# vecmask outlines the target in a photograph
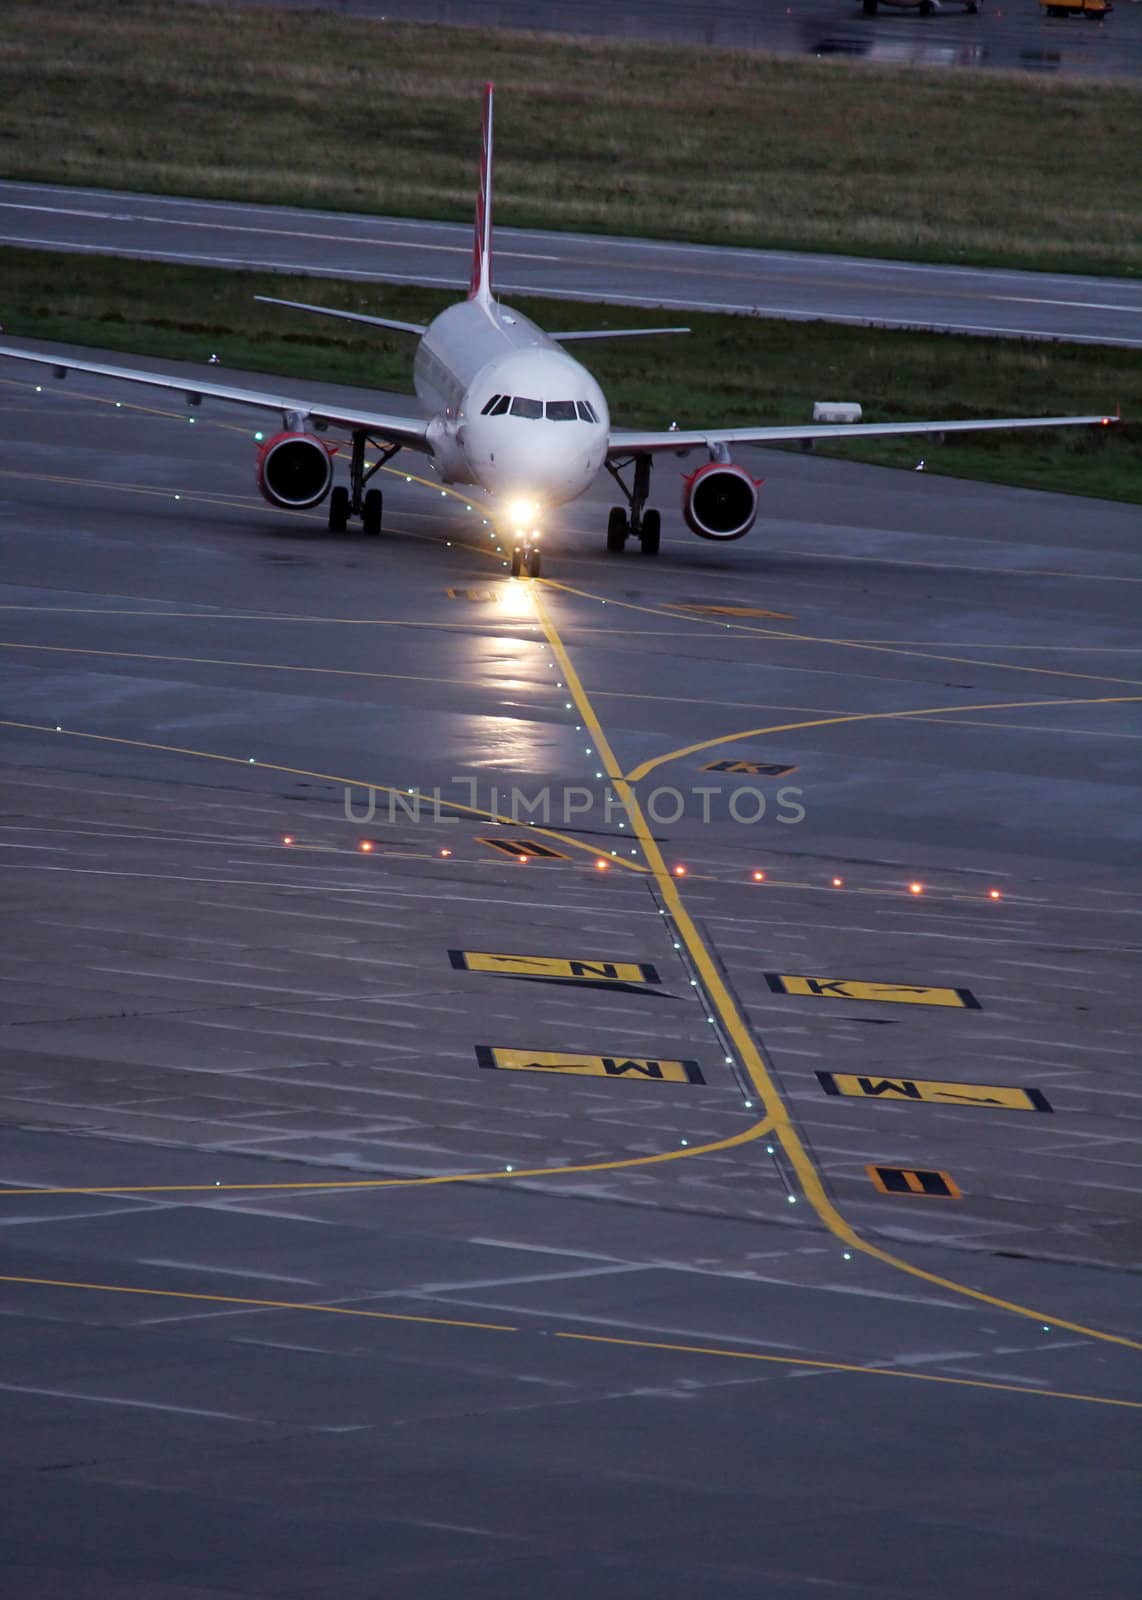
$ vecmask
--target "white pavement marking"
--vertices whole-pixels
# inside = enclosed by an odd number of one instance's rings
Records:
[[[270,1426],[276,1425],[272,1419],[263,1419],[240,1414],[118,1397],[94,1395],[0,1382],[0,1389],[9,1392],[98,1404],[111,1405],[173,1413],[204,1418]],[[314,1431],[343,1431],[340,1429],[318,1429]]]
[[[314,1286],[319,1286],[319,1280],[302,1277],[254,1271],[249,1269],[233,1268],[229,1269],[202,1263],[184,1262],[163,1258],[136,1258],[137,1264],[236,1277]]]

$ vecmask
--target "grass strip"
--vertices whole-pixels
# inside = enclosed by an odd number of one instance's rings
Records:
[[[470,216],[478,154],[479,86],[486,77],[497,81],[497,220],[503,224],[926,260],[1124,275],[1142,273],[1136,197],[1142,190],[1142,94],[1132,83],[883,66],[658,44],[404,24],[332,14],[138,0],[97,5],[88,0],[7,0],[0,44],[0,172],[12,178],[448,219]]]
[[[1125,417],[1142,417],[1142,365],[1134,352],[1093,346],[856,328],[839,325],[698,314],[690,317],[690,336],[589,345],[576,353],[604,384],[616,426],[690,426],[806,422],[815,400],[858,400],[868,421],[1098,412],[1121,404]],[[0,249],[4,335],[83,344],[142,355],[204,361],[217,352],[223,367],[410,392],[414,339],[258,304],[257,292],[417,322],[426,321],[457,297],[448,292],[25,250]],[[912,468],[922,454],[932,472],[1142,503],[1142,423],[1122,427],[949,437],[943,446],[922,439],[819,444],[818,452]],[[618,307],[513,298],[512,304],[552,331],[629,324],[629,313]],[[670,323],[666,314],[639,313],[647,325]]]

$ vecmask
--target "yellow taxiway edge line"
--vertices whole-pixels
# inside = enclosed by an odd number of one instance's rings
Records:
[[[641,1340],[568,1331],[556,1331],[553,1337],[590,1343],[718,1357],[802,1368],[904,1379],[980,1389],[984,1389],[1142,1410],[1142,1402],[1031,1386],[918,1372],[914,1370],[807,1359],[736,1350],[724,1347],[694,1345],[663,1341]]]
[[[471,679],[428,676],[424,674],[391,673],[310,665],[223,658],[214,658],[132,651],[73,647],[5,640],[0,640],[0,649],[48,653],[67,653],[129,661],[151,661],[172,664],[204,665],[284,673],[297,673],[387,681],[430,683],[456,687],[468,686]]]
[[[619,796],[664,901],[671,914],[714,1007],[774,1125],[774,1132],[796,1173],[807,1200],[830,1232],[852,1249],[923,1282],[1007,1312],[1102,1341],[1142,1351],[1142,1343],[1128,1337],[1092,1328],[1003,1299],[922,1269],[862,1239],[834,1206],[781,1098],[761,1054],[700,933],[692,921],[642,811],[630,781],[625,778],[537,586],[535,594],[536,609],[550,643],[564,671],[565,680]]]
[[[208,1193],[214,1195],[239,1192],[333,1191],[423,1187],[489,1181],[512,1182],[522,1179],[625,1169],[693,1158],[740,1146],[773,1132],[772,1119],[766,1118],[722,1140],[635,1157],[552,1167],[505,1169],[421,1177],[362,1180],[333,1180],[269,1183],[223,1183],[174,1185],[77,1187],[0,1189],[0,1199],[22,1197]]]
[[[553,1337],[587,1344],[752,1362],[805,1371],[824,1371],[903,1379],[1128,1409],[1142,1409],[1142,1402],[1104,1396],[881,1367],[768,1354],[727,1347],[692,1345],[668,1341],[601,1335],[554,1328]],[[9,1275],[0,1275],[0,1282],[27,1287],[45,1287],[222,1305],[257,1310],[280,1310],[477,1331],[517,1334],[529,1331],[519,1326],[419,1315],[387,1312],[315,1302],[295,1302],[177,1290]]]
[[[353,780],[337,775],[298,768],[278,763],[122,737],[97,734],[74,729],[29,723],[8,719],[0,719],[0,726],[145,749],[242,766],[253,766],[264,770],[340,784],[348,788],[370,790],[398,796],[409,796],[409,790],[371,781]],[[450,811],[462,811],[478,819],[523,829],[557,840],[597,859],[602,857],[597,848],[556,830],[525,822],[456,801],[439,800],[439,805]],[[646,868],[617,856],[607,855],[607,863],[637,874],[646,873]],[[415,801],[433,801],[433,797],[414,790],[411,796]]]
[[[519,1332],[516,1326],[411,1314],[402,1314],[326,1304],[283,1301],[188,1291],[177,1291],[122,1285],[80,1282],[0,1274],[0,1282],[24,1285],[75,1289],[242,1306],[254,1309],[276,1309],[322,1313],[394,1322],[416,1323],[500,1332]]]
[[[827,645],[838,648],[912,657],[920,659],[1049,677],[1060,677],[1142,688],[1142,680],[1133,680],[1106,675],[1030,666],[1017,663],[962,657],[925,649],[911,649],[904,646],[848,639],[839,636],[811,635],[793,631],[759,627],[739,620],[727,622],[723,619],[692,614],[686,620],[721,629],[727,629],[768,640]],[[602,597],[565,583],[551,583],[552,587],[583,598],[623,608],[678,618],[678,613]]]
[[[849,713],[791,723],[737,731],[684,746],[643,762],[625,775],[628,782],[636,783],[658,767],[689,755],[746,739],[858,721],[897,720],[912,718],[929,718],[938,721],[942,716],[960,713],[1048,707],[1135,703],[1142,700],[1140,696],[1070,697],[1053,700],[1022,701],[921,708],[873,713]]]

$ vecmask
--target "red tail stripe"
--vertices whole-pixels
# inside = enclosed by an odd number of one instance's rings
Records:
[[[477,197],[472,262],[469,291],[469,298],[490,294],[491,266],[491,209],[493,85],[489,82],[485,85],[479,187]]]

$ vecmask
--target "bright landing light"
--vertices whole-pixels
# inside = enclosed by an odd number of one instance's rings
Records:
[[[519,499],[511,503],[508,508],[508,514],[513,526],[521,530],[537,516],[538,508],[534,502],[524,499]]]

